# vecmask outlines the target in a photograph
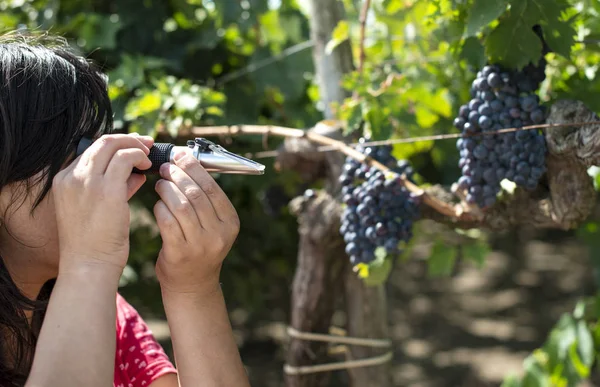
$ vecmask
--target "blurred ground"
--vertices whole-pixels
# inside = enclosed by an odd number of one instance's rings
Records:
[[[416,247],[411,260],[395,268],[388,287],[390,327],[396,350],[392,372],[395,386],[426,387],[478,387],[499,386],[506,373],[520,372],[523,360],[529,353],[543,342],[547,334],[562,313],[571,311],[578,297],[594,293],[594,281],[586,247],[579,241],[565,233],[532,234],[522,230],[520,232],[498,237],[493,242],[494,252],[488,256],[485,267],[481,270],[468,263],[460,263],[453,277],[442,279],[428,279],[425,261],[427,249]],[[242,346],[242,355],[250,373],[253,386],[270,387],[283,386],[282,377],[284,334],[286,318],[255,324],[252,331],[245,330],[243,324],[234,324]],[[151,327],[169,349],[167,332],[162,322],[154,321]]]

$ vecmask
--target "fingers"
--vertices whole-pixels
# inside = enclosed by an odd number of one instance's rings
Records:
[[[173,182],[184,195],[191,204],[204,228],[208,228],[212,224],[214,224],[221,221],[206,194],[191,177],[176,165],[166,163],[161,166],[160,173],[163,178]]]
[[[175,161],[175,164],[189,176],[200,188],[209,200],[218,219],[222,221],[233,221],[237,222],[237,214],[234,207],[220,187],[205,169],[201,166],[200,162],[191,156],[185,155]]]
[[[182,229],[178,221],[163,201],[159,200],[154,207],[154,213],[161,235],[164,244],[172,246],[179,246],[186,242]]]
[[[91,174],[100,175],[105,173],[115,153],[120,149],[135,148],[142,150],[147,156],[149,153],[149,148],[140,140],[144,137],[139,136],[119,134],[107,135],[103,136],[97,140],[82,154],[81,159],[82,164],[88,166]],[[147,144],[149,140],[144,139]]]
[[[198,215],[187,198],[172,181],[161,179],[156,184],[156,190],[164,203],[175,218],[180,226],[186,240],[192,242],[197,238],[199,232],[203,227]]]
[[[129,135],[133,136],[141,141],[147,148],[151,148],[154,144],[155,141],[153,137],[151,136],[142,136],[137,133],[133,132],[134,133],[129,133]]]
[[[127,181],[127,200],[130,200],[133,196],[142,186],[146,181],[147,179],[145,175],[137,174],[132,174]]]
[[[152,163],[143,150],[133,148],[135,149],[120,149],[116,151],[109,164],[105,173],[105,176],[109,182],[113,181],[123,182],[128,181],[134,167],[143,170],[150,168]]]

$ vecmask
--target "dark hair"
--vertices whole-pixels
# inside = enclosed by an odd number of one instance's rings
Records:
[[[106,77],[91,63],[70,49],[65,39],[41,34],[36,35],[12,33],[0,37],[0,193],[7,184],[22,182],[24,189],[18,194],[25,198],[35,184],[43,184],[41,192],[35,201],[32,211],[39,205],[51,188],[53,177],[73,158],[78,143],[82,137],[94,138],[112,130],[112,110],[108,94]],[[24,296],[12,279],[0,256],[0,386],[23,386],[30,371],[35,345],[53,282],[46,283],[36,301]],[[25,315],[25,310],[34,311],[34,319],[30,325]],[[8,351],[10,358],[3,357]]]

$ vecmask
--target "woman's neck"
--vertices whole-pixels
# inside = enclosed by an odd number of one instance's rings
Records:
[[[13,281],[22,294],[31,300],[36,300],[43,285],[49,280],[56,277],[55,269],[40,265],[39,260],[31,256],[24,256],[18,252],[5,253],[3,250],[0,255]]]

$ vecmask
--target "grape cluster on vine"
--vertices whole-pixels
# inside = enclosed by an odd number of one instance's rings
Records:
[[[398,256],[401,252],[402,241],[406,243],[412,238],[412,226],[418,215],[419,197],[412,194],[405,188],[400,176],[405,175],[407,179],[412,179],[413,171],[409,163],[404,160],[398,161],[391,153],[392,147],[388,145],[376,147],[357,147],[357,150],[387,166],[394,173],[386,174],[374,167],[370,167],[351,158],[347,158],[344,166],[344,170],[340,178],[342,185],[342,199],[346,207],[342,215],[340,231],[346,244],[346,252],[350,258],[352,265],[372,262],[375,258],[375,250],[379,247],[384,248],[388,256]]]
[[[463,137],[456,142],[460,155],[459,166],[463,174],[458,182],[458,187],[466,193],[466,202],[486,209],[494,204],[501,189],[500,182],[505,179],[513,182],[518,186],[531,190],[536,188],[539,180],[545,172],[546,143],[543,134],[536,130],[522,130],[506,133],[497,133],[499,129],[514,128],[544,123],[546,112],[537,95],[536,91],[545,78],[546,61],[542,58],[538,65],[531,64],[519,71],[507,70],[498,65],[488,65],[478,72],[471,88],[471,101],[460,107],[459,114],[454,121],[454,126],[463,132]]]

